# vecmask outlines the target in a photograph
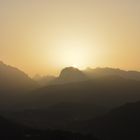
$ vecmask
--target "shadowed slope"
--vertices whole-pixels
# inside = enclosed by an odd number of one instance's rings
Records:
[[[140,98],[140,93],[139,95],[140,89],[140,82],[138,81],[125,79],[117,76],[110,76],[106,77],[98,78],[97,79],[80,82],[70,83],[65,84],[61,85],[54,85],[45,87],[37,90],[32,93],[30,97],[33,102],[32,103],[34,102],[34,105],[47,106],[55,104],[62,102],[74,102],[91,103],[98,104],[106,106],[111,106],[123,104],[123,103],[128,101],[139,100]]]
[[[1,62],[0,63],[0,90],[11,90],[24,89],[22,90],[27,89],[32,89],[36,87],[37,85],[36,83],[23,72],[18,69],[5,64]]]

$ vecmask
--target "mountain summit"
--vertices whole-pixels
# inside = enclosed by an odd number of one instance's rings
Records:
[[[72,67],[67,67],[63,69],[60,74],[59,78],[61,81],[74,82],[79,81],[83,81],[87,79],[86,75],[81,71],[79,69]]]

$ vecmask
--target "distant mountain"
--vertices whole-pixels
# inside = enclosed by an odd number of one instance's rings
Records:
[[[135,102],[137,103],[128,103],[118,108],[113,110],[105,115],[99,118],[88,121],[84,123],[85,127],[83,127],[83,131],[86,130],[93,133],[101,139],[106,140],[135,140],[140,139],[140,102]],[[81,128],[82,126],[80,125],[79,127]],[[82,125],[82,122],[81,123]]]
[[[0,62],[0,91],[5,91],[5,90],[7,91],[23,89],[22,90],[28,89],[32,89],[36,87],[37,85],[35,81],[34,81],[30,78],[23,72],[16,68],[5,64],[2,62]]]
[[[72,67],[66,67],[61,71],[59,76],[58,77],[52,76],[46,76],[42,77],[38,75],[37,74],[34,78],[39,84],[44,86],[47,85],[53,85],[69,83],[75,82],[86,81],[92,79],[100,78],[101,77],[114,76],[118,76],[123,78],[136,80],[140,81],[140,72],[136,71],[127,71],[119,69],[109,68],[94,68],[96,69],[87,68],[86,70],[82,71],[76,68]]]
[[[136,71],[125,71],[120,69],[108,68],[99,68],[93,69],[89,68],[83,72],[90,78],[94,78],[106,76],[116,76],[114,75],[119,76],[123,78],[130,79],[139,80],[140,82],[140,72]]]
[[[60,75],[49,83],[48,84],[48,85],[52,85],[63,84],[77,82],[88,80],[88,78],[83,72],[76,68],[72,67],[67,67],[63,69],[60,73]]]
[[[33,79],[37,82],[38,82],[39,85],[43,86],[50,85],[52,82],[56,80],[56,77],[54,76],[45,76],[35,75]]]
[[[87,80],[87,78],[85,74],[83,72],[76,68],[72,67],[68,67],[64,69],[63,69],[60,74],[59,78],[60,80],[69,82],[82,81]]]

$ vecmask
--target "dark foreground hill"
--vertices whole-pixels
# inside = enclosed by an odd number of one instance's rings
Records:
[[[5,140],[13,139],[16,140],[88,140],[98,140],[90,135],[82,135],[78,133],[74,133],[55,130],[46,130],[42,131],[34,128],[35,129],[30,128],[17,124],[13,122],[11,122],[1,117],[0,118],[0,139]]]
[[[132,102],[140,100],[140,81],[130,80],[115,76],[106,77],[102,78],[98,78],[94,80],[90,80],[81,82],[71,83],[61,85],[57,85],[49,86],[39,89],[38,89],[21,99],[25,102],[22,102],[21,107],[25,110],[20,110],[19,113],[12,114],[8,115],[13,117],[15,119],[30,125],[36,126],[43,129],[48,127],[50,128],[65,129],[69,129],[69,124],[79,121],[90,120],[88,119],[94,118],[100,116],[114,108],[122,105],[128,102]]]
[[[101,139],[104,140],[136,140],[140,139],[140,102],[135,102],[137,103],[128,103],[114,110],[99,118],[88,121],[83,123],[86,126],[84,127],[83,127],[83,131],[87,130],[89,132],[93,133]],[[82,127],[82,126],[78,125],[81,129]],[[82,124],[82,122],[80,123]]]

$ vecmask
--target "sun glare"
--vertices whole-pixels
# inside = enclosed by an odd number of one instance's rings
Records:
[[[51,52],[51,56],[55,56],[57,57],[53,57],[53,63],[56,65],[60,65],[58,66],[64,67],[71,66],[79,68],[85,68],[87,67],[90,60],[90,54],[91,52],[88,47],[86,47],[87,44],[82,41],[81,42],[79,41],[68,41],[64,40],[66,41],[57,42],[55,46],[54,44],[55,49],[52,49],[56,51]]]

